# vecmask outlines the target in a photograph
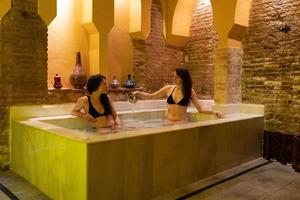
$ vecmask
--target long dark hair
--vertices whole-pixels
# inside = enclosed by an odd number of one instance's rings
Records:
[[[87,89],[89,93],[90,94],[91,94],[97,90],[102,82],[104,81],[102,80],[106,80],[106,77],[100,74],[96,74],[98,75],[93,75],[89,77],[87,84]],[[99,98],[99,99],[103,106],[106,114],[111,114],[111,107],[107,94],[101,94]]]
[[[180,77],[183,81],[183,94],[185,99],[189,100],[191,99],[192,89],[192,80],[190,74],[188,70],[184,68],[176,68],[176,75]]]

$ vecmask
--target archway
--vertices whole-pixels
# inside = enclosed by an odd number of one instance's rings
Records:
[[[0,21],[4,15],[11,9],[11,0],[2,0],[0,3]]]
[[[241,69],[243,62],[243,54],[241,42],[242,38],[243,38],[248,26],[249,16],[251,5],[252,0],[211,0],[213,9],[214,17],[214,24],[219,36],[219,46],[216,52],[215,69],[215,97],[216,102],[221,103],[241,103]]]

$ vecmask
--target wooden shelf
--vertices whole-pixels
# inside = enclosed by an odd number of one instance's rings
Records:
[[[142,91],[145,89],[141,87],[137,88],[129,88],[119,87],[117,88],[110,88],[108,89],[108,93],[126,93],[136,91]],[[62,92],[62,93],[65,92],[69,92],[82,93],[86,93],[87,91],[87,89],[81,89],[65,88],[58,89],[52,88],[48,88],[48,91],[51,92],[59,92],[57,93]]]
[[[58,92],[56,93],[63,92],[71,92],[80,93],[84,93],[88,92],[87,89],[81,89],[67,88],[55,89],[57,88],[48,88],[48,92]]]

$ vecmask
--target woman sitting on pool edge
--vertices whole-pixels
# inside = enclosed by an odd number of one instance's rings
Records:
[[[200,113],[214,114],[218,117],[222,117],[222,113],[218,112],[203,110],[202,109],[198,102],[197,94],[192,87],[192,80],[190,74],[188,70],[183,68],[177,68],[174,74],[174,79],[175,85],[169,85],[165,86],[156,92],[152,93],[153,94],[142,92],[136,91],[131,94],[144,98],[151,99],[164,97],[168,96],[167,101],[168,107],[167,105],[166,119],[165,124],[167,125],[184,123],[188,121],[187,114],[187,108],[191,101],[195,107],[198,111]]]
[[[112,101],[107,94],[107,89],[108,91],[107,85],[106,78],[99,74],[93,75],[89,78],[87,85],[87,89],[90,95],[79,98],[76,103],[71,113],[71,114],[79,117],[89,122],[92,126],[96,127],[98,131],[102,132],[106,132],[119,127],[120,125],[120,120],[117,114]]]

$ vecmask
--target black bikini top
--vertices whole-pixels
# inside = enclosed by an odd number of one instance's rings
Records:
[[[184,97],[177,103],[175,103],[175,102],[172,95],[173,94],[176,87],[175,86],[172,92],[167,99],[167,103],[170,104],[176,104],[182,106],[188,106],[189,102],[189,99],[187,99]]]
[[[108,113],[106,109],[104,107],[104,111],[103,113],[99,113],[94,107],[91,102],[90,96],[86,96],[88,97],[89,109],[88,113],[93,117],[96,118],[103,116],[108,116]]]

